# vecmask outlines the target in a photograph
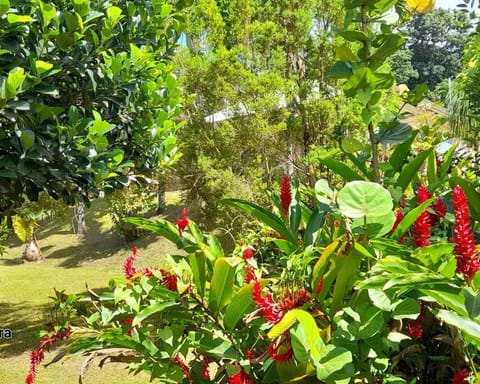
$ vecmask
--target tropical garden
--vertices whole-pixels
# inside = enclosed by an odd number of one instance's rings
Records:
[[[480,383],[480,257],[477,243],[480,236],[480,200],[478,144],[480,53],[477,1],[465,0],[452,10],[437,8],[433,0],[122,0],[0,0],[0,357],[0,382],[23,383],[269,383],[446,383]]]

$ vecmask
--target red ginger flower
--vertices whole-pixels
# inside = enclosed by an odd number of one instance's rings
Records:
[[[290,180],[288,175],[284,175],[282,178],[280,190],[280,198],[281,202],[282,212],[285,217],[288,217],[289,209],[292,199],[291,193]]]
[[[244,250],[243,255],[244,260],[247,260],[253,258],[254,254],[254,252],[252,248],[249,247]]]
[[[423,327],[422,325],[425,319],[426,311],[426,305],[422,302],[421,304],[421,308],[420,313],[416,319],[414,320],[410,320],[408,323],[407,327],[407,331],[410,337],[414,339],[418,339],[422,337],[423,333]]]
[[[39,364],[43,361],[45,348],[49,345],[53,345],[59,340],[64,340],[70,337],[72,330],[69,326],[68,328],[63,328],[55,332],[51,335],[46,335],[42,337],[39,347],[35,350],[31,351],[30,358],[30,367],[29,372],[25,379],[25,384],[33,384],[35,380],[38,369]]]
[[[187,377],[188,379],[190,384],[193,384],[193,380],[192,380],[189,368],[187,366],[180,356],[177,354],[173,357],[173,361],[178,365],[179,365],[183,372],[186,378]]]
[[[128,280],[132,280],[135,276],[144,275],[151,279],[154,275],[153,271],[158,270],[161,272],[162,276],[160,283],[170,290],[173,291],[177,291],[177,276],[163,269],[159,269],[158,267],[146,267],[138,271],[136,269],[134,266],[134,261],[136,257],[137,253],[137,247],[134,247],[133,250],[132,255],[127,257],[124,263],[123,267],[125,275]]]
[[[268,353],[274,362],[288,362],[292,360],[293,356],[293,349],[290,343],[290,338],[288,334],[288,338],[278,345],[277,346],[273,343],[269,344],[268,349]]]
[[[228,378],[228,384],[254,384],[253,379],[252,381],[248,375],[247,375],[243,369],[240,369],[237,373],[233,375]]]
[[[452,196],[454,213],[455,219],[453,239],[455,244],[454,251],[457,257],[457,265],[456,270],[471,279],[479,269],[480,271],[480,261],[476,249],[475,238],[472,232],[470,222],[470,216],[467,198],[462,188],[458,185],[454,188]]]
[[[188,215],[188,210],[185,208],[183,208],[182,213],[182,217],[176,220],[177,226],[179,233],[180,236],[182,236],[182,234],[185,229],[188,225],[189,221],[187,217]]]
[[[443,201],[439,196],[437,200],[433,205],[432,203],[431,209],[432,207],[434,213],[430,214],[430,218],[432,226],[437,224],[440,220],[440,219],[445,217],[447,209]]]
[[[245,283],[247,284],[256,279],[253,266],[252,266],[249,264],[247,264],[246,270]]]
[[[430,216],[428,210],[424,210],[417,219],[414,224],[412,230],[412,240],[417,247],[425,247],[431,244],[430,242],[431,230],[431,225]],[[431,197],[431,193],[427,190],[425,186],[421,185],[420,186],[417,191],[417,205],[419,205],[427,200]]]
[[[469,375],[469,371],[465,368],[463,368],[455,373],[453,376],[453,384],[468,384],[468,382],[467,378]]]
[[[292,292],[289,290],[285,292],[278,302],[275,302],[271,293],[269,292],[263,299],[261,285],[259,280],[256,279],[252,291],[253,300],[262,313],[263,317],[271,324],[277,324],[288,310],[301,306],[310,300],[310,294],[303,288],[296,292]]]
[[[202,369],[202,377],[206,380],[210,381],[210,373],[208,363],[208,359],[206,355],[203,356]]]

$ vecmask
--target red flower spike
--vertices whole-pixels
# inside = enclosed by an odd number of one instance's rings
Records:
[[[416,320],[410,320],[407,326],[407,329],[408,335],[414,339],[419,339],[423,336],[423,331],[422,324],[420,323]]]
[[[245,283],[247,284],[256,279],[253,266],[252,266],[249,264],[247,264],[246,270]]]
[[[178,354],[174,356],[173,361],[178,365],[179,365],[183,372],[186,378],[187,377],[188,379],[190,384],[193,384],[193,380],[192,380],[189,368],[187,366],[180,356]]]
[[[253,249],[249,247],[244,250],[243,255],[244,260],[247,260],[253,258],[254,254],[254,253]]]
[[[242,368],[237,373],[233,375],[228,378],[228,384],[254,384],[254,383],[245,372]]]
[[[424,210],[420,215],[415,222],[412,229],[412,240],[417,247],[425,247],[431,244],[430,242],[431,232],[431,225],[430,216],[427,210]],[[426,201],[431,197],[431,193],[427,190],[425,186],[421,185],[420,186],[417,191],[417,205],[418,205]]]
[[[455,373],[453,376],[453,384],[468,384],[468,382],[467,378],[469,375],[469,371],[465,368],[463,368]]]
[[[182,216],[184,217],[188,216],[189,212],[187,208],[183,208],[182,211]]]
[[[452,196],[455,221],[453,229],[454,252],[457,257],[457,272],[461,272],[465,277],[472,278],[479,269],[480,271],[480,261],[476,249],[475,238],[471,228],[469,208],[467,199],[463,190],[460,186],[455,186]]]
[[[289,176],[288,175],[284,175],[281,182],[280,193],[280,198],[281,202],[282,212],[285,217],[288,217],[289,212],[289,208],[292,200],[290,182]]]
[[[253,360],[255,359],[255,355],[252,349],[248,348],[247,348],[245,352],[245,357],[249,360]]]
[[[431,209],[432,207],[434,213],[430,214],[430,218],[432,226],[437,224],[440,220],[441,219],[445,217],[447,209],[443,201],[439,196],[437,200],[433,205],[432,203]]]
[[[321,278],[318,283],[316,289],[316,294],[318,295],[322,292],[323,286],[323,278]]]
[[[288,362],[292,360],[293,356],[293,350],[291,345],[280,344],[280,346],[276,348],[274,344],[270,344],[268,347],[268,353],[274,362]],[[284,349],[280,352],[279,351],[280,349]]]
[[[432,197],[432,195],[424,185],[420,185],[418,188],[417,193],[417,205],[419,205]]]
[[[68,338],[72,333],[72,328],[68,327],[55,332],[51,336],[47,335],[43,336],[41,340],[38,348],[30,352],[30,368],[28,373],[25,379],[25,384],[33,384],[35,380],[38,369],[39,364],[43,361],[44,357],[44,350],[47,345],[53,345],[59,340],[63,340]]]
[[[210,375],[208,363],[208,359],[206,355],[203,356],[202,369],[202,377],[206,380],[210,381]]]

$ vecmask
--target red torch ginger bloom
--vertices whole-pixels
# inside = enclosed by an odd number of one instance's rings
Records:
[[[280,193],[280,198],[281,202],[282,212],[285,217],[288,217],[289,212],[289,208],[292,200],[290,182],[289,176],[288,175],[284,175],[281,182]]]
[[[453,384],[468,384],[468,382],[467,378],[469,375],[469,371],[465,368],[463,368],[455,373],[453,376]]]
[[[242,368],[238,372],[228,378],[228,384],[254,384],[253,380],[251,380],[249,376],[248,376]]]
[[[457,257],[457,272],[461,272],[465,277],[472,278],[480,268],[480,261],[476,249],[475,238],[471,228],[469,208],[467,199],[463,190],[458,184],[454,189],[452,196],[455,221],[453,229],[454,252]]]
[[[176,220],[177,226],[179,233],[179,234],[181,237],[184,230],[185,230],[188,225],[189,221],[187,217],[188,215],[188,210],[185,208],[183,208],[182,213],[182,217]]]

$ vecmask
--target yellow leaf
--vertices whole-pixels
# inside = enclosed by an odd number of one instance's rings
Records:
[[[435,4],[435,0],[406,0],[407,5],[414,11],[420,13],[427,13],[429,12],[434,8]]]

